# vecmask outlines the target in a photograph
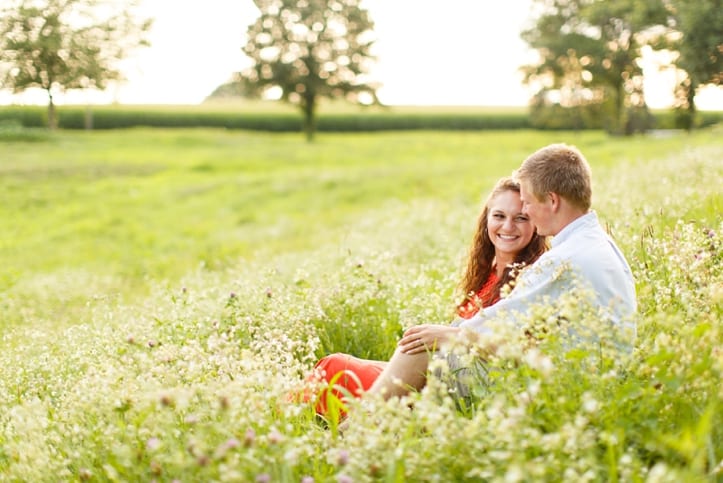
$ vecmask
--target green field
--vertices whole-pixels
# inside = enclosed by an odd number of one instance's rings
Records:
[[[204,129],[162,130],[64,131],[0,143],[0,328],[0,481],[300,481],[308,475],[319,481],[719,481],[723,474],[723,351],[723,280],[721,264],[723,145],[720,127],[689,134],[613,138],[599,132],[471,131],[322,134],[310,145],[300,135]],[[502,375],[493,388],[481,388],[473,408],[457,409],[436,382],[416,396],[414,412],[405,403],[372,401],[374,413],[361,413],[344,436],[316,421],[310,407],[282,402],[319,356],[336,350],[372,358],[388,358],[403,327],[416,323],[450,320],[460,271],[481,202],[498,176],[510,174],[528,154],[547,143],[562,141],[577,145],[592,163],[595,181],[593,206],[630,260],[638,283],[640,312],[638,345],[630,360],[565,353],[550,340],[543,369],[539,359],[494,360]]]

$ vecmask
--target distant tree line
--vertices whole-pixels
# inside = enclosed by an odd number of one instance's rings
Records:
[[[678,126],[690,129],[696,121],[695,95],[700,86],[708,84],[720,85],[723,48],[723,10],[718,0],[533,0],[533,10],[537,12],[533,26],[520,35],[538,54],[538,62],[523,67],[526,83],[538,89],[530,102],[531,126],[543,128],[575,127],[604,129],[613,134],[629,134],[650,128],[654,121],[645,102],[641,61],[643,47],[654,51],[667,50],[675,56],[674,67],[680,71],[682,79],[675,89]],[[358,0],[255,0],[262,16],[248,29],[248,42],[244,49],[254,65],[219,90],[219,94],[235,91],[247,96],[260,95],[272,88],[280,89],[282,99],[298,105],[304,114],[306,136],[313,135],[316,102],[322,97],[360,100],[359,93],[368,93],[367,102],[376,102],[376,86],[363,81],[369,63],[373,24]]]
[[[563,127],[602,128],[614,134],[628,134],[647,129],[653,122],[646,104],[640,60],[644,48],[672,53],[682,78],[675,91],[679,127],[692,128],[696,122],[695,94],[702,85],[712,84],[720,87],[723,49],[723,11],[720,0],[533,0],[534,24],[520,35],[538,54],[538,61],[523,67],[525,82],[537,90],[531,101],[530,125],[543,128]],[[214,92],[215,96],[261,97],[274,91],[279,99],[297,106],[302,114],[302,127],[308,140],[313,139],[320,99],[342,99],[361,104],[378,104],[377,87],[368,76],[373,63],[374,23],[360,0],[253,0],[260,14],[247,28],[247,43],[242,47],[252,64]],[[36,86],[48,91],[48,122],[52,128],[57,124],[52,96],[55,90],[104,88],[109,81],[122,79],[118,62],[136,48],[148,45],[146,37],[152,21],[132,15],[138,0],[107,2],[92,0],[4,0],[0,13],[0,85],[18,92]]]

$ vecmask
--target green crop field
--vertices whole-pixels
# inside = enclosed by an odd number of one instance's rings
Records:
[[[594,132],[479,131],[347,133],[320,133],[315,143],[306,143],[301,135],[215,129],[140,129],[0,136],[0,481],[320,481],[719,481],[723,476],[723,323],[722,203],[723,145],[720,126],[689,134],[671,132],[625,138]],[[529,153],[551,142],[575,143],[588,158],[594,171],[594,208],[629,259],[636,278],[639,301],[638,340],[630,358],[599,353],[593,348],[565,351],[554,336],[538,350],[489,360],[498,377],[477,390],[472,407],[457,407],[439,379],[405,401],[368,400],[365,411],[352,411],[350,428],[340,435],[335,422],[321,423],[308,405],[285,402],[319,356],[336,351],[387,359],[404,327],[417,323],[450,321],[466,251],[482,201],[497,178],[511,173]]]
[[[464,131],[530,129],[536,126],[541,129],[572,130],[581,128],[578,114],[568,109],[560,109],[541,113],[522,106],[361,106],[344,102],[322,102],[318,107],[317,132],[366,132],[411,130]],[[219,128],[271,132],[302,132],[302,117],[298,108],[282,102],[222,99],[195,105],[68,105],[57,106],[60,128],[68,130],[87,130],[125,129],[134,127],[173,128]],[[0,106],[0,131],[7,140],[12,134],[13,127],[40,128],[47,125],[47,107],[23,105]],[[650,111],[649,129],[671,129],[677,126],[679,113],[670,109]],[[699,127],[709,127],[723,122],[723,111],[698,111],[693,124]],[[595,119],[593,124],[583,129],[601,129],[604,119]],[[35,133],[22,132],[14,134],[28,137]]]

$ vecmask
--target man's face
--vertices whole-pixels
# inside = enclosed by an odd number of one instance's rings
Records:
[[[522,181],[520,185],[520,196],[522,203],[522,213],[528,216],[540,236],[549,236],[555,234],[552,225],[552,203],[548,196],[541,201],[536,198],[531,191],[527,182]]]

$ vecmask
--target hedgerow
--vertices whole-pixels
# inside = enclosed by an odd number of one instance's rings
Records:
[[[59,128],[68,129],[120,129],[134,127],[193,128],[209,127],[277,132],[300,132],[302,127],[300,114],[290,110],[262,111],[255,112],[247,109],[240,109],[236,112],[229,109],[220,110],[198,106],[170,106],[166,108],[162,106],[58,106]],[[524,109],[512,111],[485,108],[476,112],[470,109],[424,110],[396,110],[391,107],[386,109],[366,110],[362,109],[357,112],[320,112],[317,121],[317,130],[321,132],[366,132],[396,130],[499,130],[538,128],[557,130],[580,129],[596,129],[600,127],[593,123],[585,126],[563,110],[548,120],[541,120],[535,115],[533,121]],[[40,128],[46,126],[46,108],[39,106],[1,106],[0,111],[0,120],[11,120],[25,127]],[[657,129],[676,129],[675,113],[660,112],[654,114],[653,127]],[[710,126],[722,120],[721,112],[703,111],[698,114],[698,127]]]

